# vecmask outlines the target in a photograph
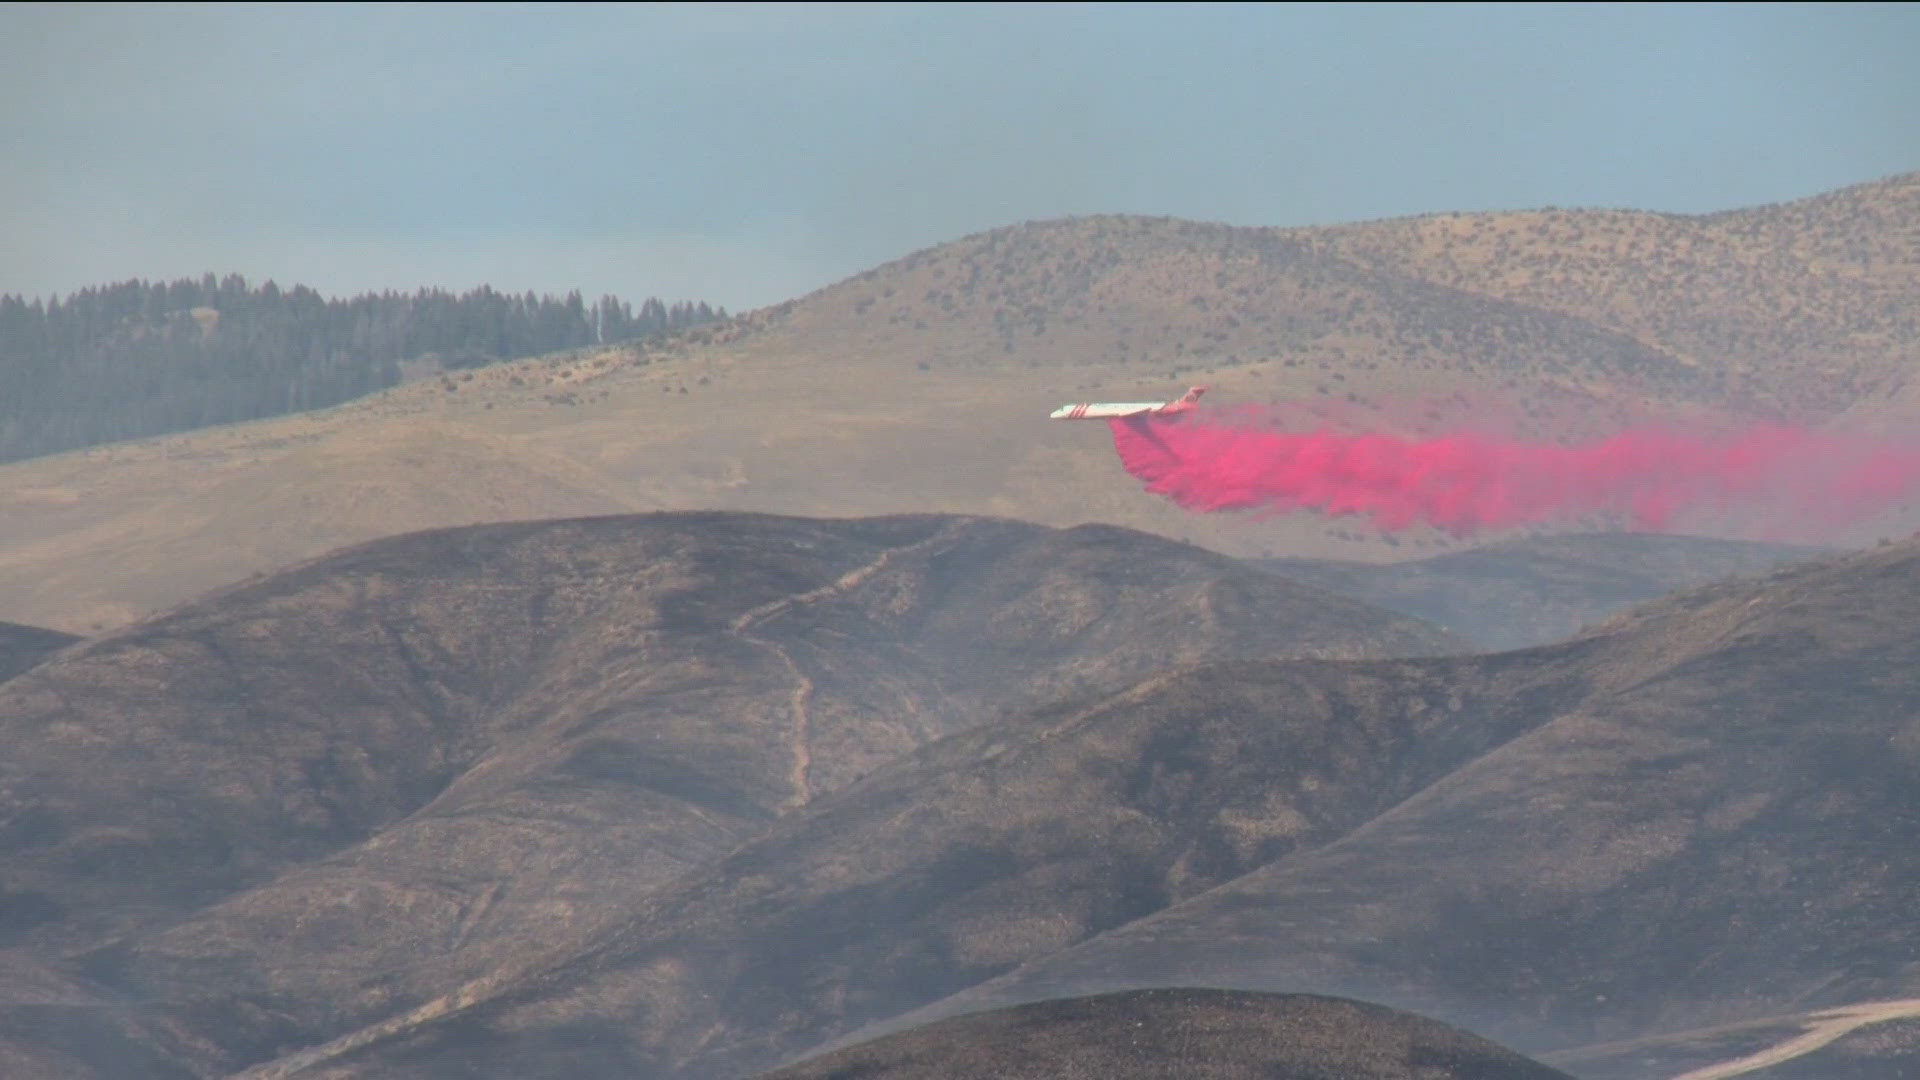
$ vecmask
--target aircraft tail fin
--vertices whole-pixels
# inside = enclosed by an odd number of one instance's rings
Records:
[[[1206,392],[1206,387],[1202,386],[1190,387],[1182,397],[1166,405],[1159,411],[1165,413],[1178,413],[1193,409],[1202,395]]]

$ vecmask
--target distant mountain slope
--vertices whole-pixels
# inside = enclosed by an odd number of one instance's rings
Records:
[[[0,681],[4,681],[38,663],[48,655],[80,639],[76,636],[36,627],[0,622]]]
[[[1906,351],[1920,308],[1915,281],[1920,180],[1911,175],[1778,207],[1698,218],[1592,211],[1448,216],[1290,231],[1111,216],[1011,225],[913,254],[788,303],[655,342],[504,364],[394,388],[332,409],[0,466],[0,618],[92,634],[291,559],[407,529],[578,513],[720,508],[822,516],[960,511],[1061,525],[1107,520],[1240,555],[1379,559],[1458,550],[1454,538],[1420,530],[1388,544],[1352,523],[1305,514],[1260,521],[1188,514],[1146,493],[1118,467],[1103,430],[1043,420],[1052,405],[1096,396],[1149,401],[1203,381],[1225,405],[1284,404],[1296,418],[1413,433],[1471,421],[1549,440],[1596,433],[1635,418],[1782,414],[1903,424],[1920,406]],[[1833,536],[1806,522],[1810,542],[1864,544],[1920,526],[1911,513]],[[556,477],[552,492],[525,477]]]
[[[432,531],[364,545],[217,594],[71,650],[0,686],[0,942],[70,968],[109,1003],[120,993],[166,1015],[167,1042],[198,1072],[237,1067],[412,1005],[470,977],[537,967],[624,920],[641,897],[762,833],[803,806],[929,741],[1065,694],[1108,693],[1173,663],[1267,655],[1347,657],[1447,651],[1457,642],[1429,626],[1255,571],[1221,555],[1108,526],[1058,530],[1003,520],[922,516],[825,522],[731,513],[596,518]],[[71,1007],[82,1032],[94,1000],[76,992]]]
[[[23,611],[66,615],[69,626],[95,633],[181,603],[191,596],[258,571],[271,571],[368,538],[480,520],[535,520],[621,512],[632,508],[601,476],[565,457],[538,451],[519,440],[467,425],[415,418],[409,421],[368,421],[338,440],[291,437],[267,456],[249,457],[237,476],[195,451],[200,467],[171,485],[139,466],[102,469],[104,486],[84,501],[71,483],[53,484],[59,514],[49,527],[0,550],[0,575],[9,604]]]
[[[1042,1002],[950,1020],[825,1055],[766,1074],[765,1080],[1054,1080],[1066,1077],[1102,1077],[1114,1080],[1332,1080],[1569,1080],[1566,1075],[1465,1033],[1419,1017],[1361,1003],[1330,998],[1186,989],[1146,991]]]
[[[1572,315],[1357,263],[1321,244],[1317,233],[1286,235],[1274,230],[1138,217],[1100,216],[1023,224],[972,236],[909,256],[781,307],[754,313],[723,333],[808,353],[847,348],[920,357],[929,367],[976,366],[1010,359],[1036,366],[1076,368],[1138,361],[1158,366],[1167,380],[1204,367],[1250,368],[1285,385],[1315,388],[1295,396],[1347,404],[1376,404],[1386,396],[1442,398],[1463,386],[1523,378],[1531,396],[1566,394],[1586,399],[1588,387],[1628,385],[1666,400],[1695,403],[1723,397],[1727,388],[1713,375],[1583,315]]]
[[[650,298],[638,310],[609,295],[589,307],[577,291],[566,297],[500,294],[485,286],[458,296],[437,289],[329,299],[302,285],[284,289],[270,281],[252,287],[238,274],[167,282],[124,281],[40,300],[0,294],[0,462],[102,443],[332,405],[402,381],[410,367],[415,378],[441,371],[655,335],[724,318],[704,303],[667,305]]]
[[[1679,589],[1735,576],[1753,575],[1821,554],[1816,548],[1671,535],[1637,534],[1580,534],[1512,540],[1425,559],[1383,564],[1316,559],[1250,559],[1261,568],[1447,627],[1491,651],[1560,641],[1626,607]]]
[[[1697,216],[1581,210],[1436,215],[1290,233],[1367,266],[1579,317],[1651,342],[1706,371],[1749,379],[1793,411],[1818,415],[1909,381],[1903,351],[1920,333],[1920,180],[1915,172],[1782,204]]]
[[[1920,333],[1920,172],[1781,204],[1699,216],[1604,210],[1552,210],[1441,214],[1348,225],[1290,229],[1232,227],[1166,219],[1102,216],[1010,226],[923,251],[746,321],[786,332],[797,340],[890,341],[935,363],[986,360],[990,340],[1005,354],[1047,365],[1158,357],[1169,370],[1290,360],[1303,369],[1344,374],[1334,396],[1395,385],[1397,376],[1495,375],[1526,380],[1518,396],[1539,404],[1548,387],[1665,402],[1748,403],[1818,418],[1906,382],[1902,345]]]

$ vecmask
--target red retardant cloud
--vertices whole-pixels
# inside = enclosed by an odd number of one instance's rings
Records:
[[[1468,432],[1421,439],[1332,432],[1288,433],[1189,414],[1172,418],[1133,417],[1109,421],[1121,463],[1148,488],[1190,510],[1316,511],[1330,516],[1361,515],[1388,532],[1426,524],[1460,535],[1598,512],[1620,514],[1637,529],[1660,530],[1687,510],[1765,507],[1826,525],[1847,524],[1904,504],[1920,487],[1920,447],[1824,434],[1793,426],[1755,426],[1720,434],[1694,434],[1646,426],[1573,446],[1525,442]]]

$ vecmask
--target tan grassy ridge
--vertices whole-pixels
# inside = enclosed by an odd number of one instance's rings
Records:
[[[441,525],[654,509],[733,508],[828,516],[927,511],[999,514],[1059,525],[1099,519],[1192,540],[1233,553],[1381,558],[1431,553],[1454,542],[1421,531],[1387,542],[1346,521],[1194,517],[1144,493],[1118,468],[1102,427],[1045,422],[1048,407],[1074,398],[1155,398],[1204,381],[1224,403],[1291,404],[1299,414],[1415,432],[1493,413],[1517,434],[1564,439],[1650,413],[1682,417],[1728,410],[1823,418],[1846,410],[1906,414],[1920,300],[1920,176],[1907,175],[1778,206],[1701,217],[1563,210],[1453,215],[1291,231],[1109,215],[1011,226],[919,252],[793,301],[652,346],[588,350],[422,380],[331,409],[84,450],[0,466],[0,618],[83,633],[118,626],[215,586],[370,537]]]

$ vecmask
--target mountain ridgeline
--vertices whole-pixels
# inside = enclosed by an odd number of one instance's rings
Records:
[[[763,1080],[946,1080],[956,1077],[993,1077],[1002,1080],[1051,1080],[1062,1077],[1156,1077],[1230,1080],[1571,1080],[1567,1075],[1435,1021],[1355,1001],[1308,995],[1255,994],[1193,989],[1161,989],[1033,1003],[945,1021],[810,1060],[766,1075]]]
[[[914,512],[992,514],[1060,526],[1099,521],[1182,538],[1230,555],[1381,561],[1458,551],[1462,539],[1427,525],[1392,534],[1321,513],[1196,515],[1140,490],[1097,425],[1049,423],[1046,412],[1063,401],[1152,400],[1204,382],[1210,407],[1271,409],[1289,424],[1420,438],[1485,427],[1522,441],[1582,442],[1650,422],[1722,430],[1750,419],[1797,419],[1847,432],[1901,431],[1920,401],[1911,348],[1920,313],[1920,174],[1907,174],[1800,202],[1705,218],[1581,211],[1439,215],[1404,223],[1280,230],[1113,216],[1012,225],[917,252],[786,303],[634,346],[592,347],[407,382],[329,409],[117,444],[110,453],[49,455],[0,467],[0,619],[71,632],[98,632],[165,609],[207,589],[347,544],[421,528],[629,511],[721,508],[828,518]],[[1675,526],[1697,536],[1857,547],[1920,529],[1920,505],[1850,525],[1828,516],[1708,508]],[[16,428],[76,423],[77,406],[26,414],[0,386]],[[1615,512],[1550,522],[1551,530],[1618,531],[1631,523]],[[81,387],[85,395],[126,394],[105,376]]]
[[[403,361],[429,358],[434,368],[459,368],[668,333],[726,317],[708,303],[644,301],[637,307],[610,295],[589,306],[576,290],[565,297],[506,294],[484,286],[459,295],[436,289],[327,299],[306,286],[251,285],[240,275],[163,282],[128,281],[45,300],[0,295],[0,462],[101,443],[330,406],[401,382]]]

